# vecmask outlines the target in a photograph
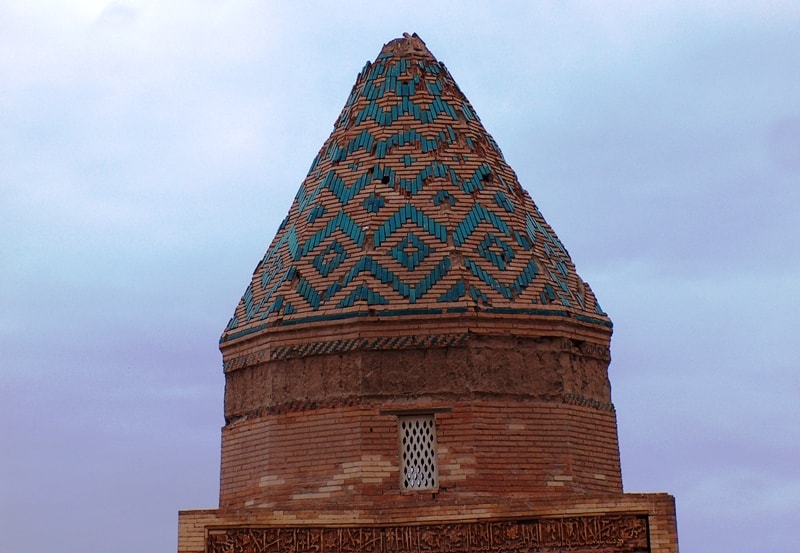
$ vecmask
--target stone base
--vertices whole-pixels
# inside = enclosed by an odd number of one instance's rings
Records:
[[[411,512],[388,509],[374,517],[353,516],[353,511],[326,512],[318,510],[294,513],[264,509],[184,511],[179,514],[179,553],[396,553],[539,552],[678,553],[674,498],[666,494],[620,494],[600,497],[583,497],[569,501],[537,502],[533,505],[516,502],[500,505],[493,504],[440,507],[434,504]]]

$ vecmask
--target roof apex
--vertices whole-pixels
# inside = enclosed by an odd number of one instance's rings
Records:
[[[416,33],[410,34],[404,32],[402,37],[394,39],[385,44],[378,57],[388,55],[394,56],[413,55],[417,55],[434,58],[433,54],[430,52],[425,43]]]

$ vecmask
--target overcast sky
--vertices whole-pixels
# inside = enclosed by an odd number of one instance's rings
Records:
[[[796,2],[505,2],[402,2],[324,3],[204,0],[84,1],[0,0],[0,550],[4,553],[176,552],[178,510],[217,507],[223,384],[218,339],[366,61],[374,60],[383,44],[405,32],[417,32],[453,75],[615,324],[610,373],[619,425],[625,491],[667,491],[676,496],[681,552],[796,553],[800,506],[800,322],[800,4]]]

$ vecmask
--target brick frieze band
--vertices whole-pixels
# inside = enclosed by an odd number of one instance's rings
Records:
[[[267,528],[233,527],[208,530],[206,553],[432,553],[567,552],[584,551],[624,553],[649,552],[647,517],[631,515],[591,516],[549,519],[463,523],[414,526],[352,527],[271,527]]]

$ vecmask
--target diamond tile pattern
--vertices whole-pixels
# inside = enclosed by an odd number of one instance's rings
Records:
[[[390,254],[408,270],[412,271],[431,254],[435,253],[435,249],[431,248],[413,232],[409,232],[407,236],[394,247],[390,250]]]
[[[331,134],[312,163],[286,217],[254,274],[222,337],[223,342],[276,326],[388,313],[394,316],[431,317],[461,309],[527,313],[551,311],[595,324],[611,326],[589,287],[579,278],[567,252],[507,163],[498,147],[443,64],[437,61],[418,37],[406,35],[385,45],[377,59],[362,69]]]

